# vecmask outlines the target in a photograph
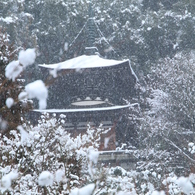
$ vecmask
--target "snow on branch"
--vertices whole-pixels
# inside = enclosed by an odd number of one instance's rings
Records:
[[[70,195],[79,195],[77,194],[82,195],[91,195],[93,193],[95,186],[95,184],[91,183],[93,184],[89,184],[81,188],[80,189],[76,188],[75,189],[71,191]]]
[[[10,80],[15,81],[16,78],[22,73],[23,69],[24,68],[20,65],[19,61],[13,61],[11,62],[7,65],[7,66],[5,70],[5,76]]]
[[[3,176],[1,180],[0,191],[3,193],[7,190],[11,188],[12,179],[13,180],[14,180],[18,178],[18,173],[16,172],[11,171],[11,172]]]
[[[20,51],[18,58],[18,61],[13,61],[8,64],[5,70],[5,76],[9,79],[13,81],[18,77],[27,66],[31,65],[35,62],[36,56],[36,52],[34,48]],[[45,109],[47,105],[47,102],[46,102],[48,95],[48,91],[45,85],[42,80],[38,80],[28,84],[25,87],[25,91],[27,92],[22,92],[18,95],[18,99],[20,100],[28,97],[29,98],[37,98],[39,101],[39,109]],[[14,102],[10,100],[13,100],[11,99],[7,99],[6,103],[7,107],[11,107],[12,106]]]
[[[26,85],[25,88],[25,89],[27,93],[29,98],[37,98],[39,101],[39,109],[45,109],[47,105],[47,100],[46,102],[48,95],[48,91],[43,81],[42,80],[39,80],[35,81]]]
[[[39,175],[38,182],[40,186],[51,186],[53,183],[53,178],[54,180],[53,174],[48,171],[44,171]]]
[[[21,74],[25,67],[26,68],[28,66],[33,64],[35,60],[36,56],[35,49],[26,49],[28,50],[23,51],[25,50],[20,51],[18,59],[18,61],[13,61],[8,64],[5,70],[5,76],[9,79],[13,81],[15,81],[16,78]]]
[[[33,64],[35,62],[36,56],[35,50],[34,48],[32,49],[28,49],[24,51],[25,50],[20,51],[19,56],[18,58],[20,63],[25,67],[26,67]]]
[[[166,141],[168,142],[177,149],[186,157],[191,161],[194,163],[195,163],[195,160],[193,159],[188,155],[184,152],[183,152],[181,148],[180,148],[173,142],[169,139],[164,136],[163,137],[165,140]]]

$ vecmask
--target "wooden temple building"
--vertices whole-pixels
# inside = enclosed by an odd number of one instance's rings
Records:
[[[103,129],[107,130],[106,133],[102,132],[100,150],[114,150],[116,147],[116,143],[117,139],[116,134],[117,131],[123,131],[117,124],[121,116],[129,112],[129,104],[127,103],[135,93],[135,87],[137,80],[137,78],[132,69],[129,60],[117,60],[105,59],[98,54],[97,49],[94,45],[95,39],[93,30],[95,27],[91,9],[90,7],[88,23],[87,22],[88,36],[88,44],[83,55],[55,64],[44,64],[39,66],[46,76],[57,73],[57,77],[53,83],[49,87],[48,105],[46,110],[34,110],[38,113],[55,113],[57,117],[61,114],[66,115],[66,121],[64,125],[65,129],[75,135],[85,132],[88,127],[88,123],[92,127],[98,128],[101,125]],[[109,140],[105,146],[105,139]]]
[[[58,76],[52,85],[49,86],[49,90],[48,105],[46,110],[35,110],[35,112],[44,113],[44,112],[51,113],[55,113],[57,116],[61,114],[66,115],[66,122],[64,125],[65,129],[75,135],[85,132],[89,123],[91,127],[98,127],[101,125],[103,129],[107,129],[107,133],[102,132],[102,139],[100,147],[100,150],[114,150],[116,146],[116,131],[122,131],[122,129],[115,129],[116,125],[121,116],[128,112],[129,108],[129,104],[127,104],[125,100],[129,100],[131,96],[135,93],[136,76],[133,71],[128,60],[120,61],[101,58],[99,55],[84,55],[59,63],[47,65],[39,65],[44,73],[49,75],[52,71],[57,72]],[[109,138],[109,143],[105,145],[105,138]]]

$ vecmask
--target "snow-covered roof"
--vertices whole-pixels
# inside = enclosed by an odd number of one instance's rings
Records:
[[[78,112],[96,111],[103,111],[114,110],[126,108],[130,107],[130,104],[126,104],[128,105],[120,105],[107,107],[93,108],[87,108],[71,109],[50,109],[40,110],[36,109],[34,110],[35,112],[46,113],[63,113]]]
[[[38,66],[52,69],[78,69],[89,68],[106,67],[117,65],[125,62],[130,60],[121,60],[123,61],[115,60],[105,59],[100,57],[97,55],[83,55],[66,61],[54,64],[43,64]]]

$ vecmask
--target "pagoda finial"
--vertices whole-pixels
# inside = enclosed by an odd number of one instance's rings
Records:
[[[91,0],[90,0],[89,4],[88,13],[89,14],[89,18],[93,18],[94,17],[94,13],[92,8],[92,4]]]
[[[88,37],[86,50],[86,54],[90,55],[94,54],[98,52],[97,48],[94,46],[95,40],[95,27],[96,29],[94,18],[94,12],[92,7],[92,3],[90,0],[89,4],[88,13],[87,31]]]
[[[90,0],[88,11],[89,18],[88,19],[88,27],[87,25],[88,31],[88,47],[90,47],[94,46],[95,38],[95,32],[94,34],[95,29],[94,18],[94,13],[92,8],[92,4]]]

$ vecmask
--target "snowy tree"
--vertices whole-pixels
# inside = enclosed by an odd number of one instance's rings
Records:
[[[5,133],[9,133],[9,130],[18,128],[17,127],[17,126],[22,124],[22,120],[21,118],[32,106],[30,102],[25,102],[19,101],[18,96],[22,90],[23,81],[21,78],[17,78],[16,74],[21,72],[21,70],[16,61],[11,61],[16,58],[16,52],[17,50],[11,45],[10,45],[8,36],[5,31],[2,30],[0,34],[1,53],[0,54],[1,62],[0,87],[0,124],[1,130]],[[8,63],[10,65],[9,72],[7,68],[8,67]],[[14,82],[11,81],[14,80]],[[9,77],[12,76],[11,78]]]
[[[169,98],[166,98],[168,103],[163,106],[167,107],[166,114],[166,120],[171,122],[173,126],[177,127],[177,132],[189,134],[190,132],[193,133],[194,129],[194,89],[193,83],[195,70],[193,65],[194,61],[194,51],[183,53],[177,53],[173,59],[168,58],[160,62],[159,65],[154,67],[152,71],[155,79],[155,87],[158,88],[168,94]]]
[[[177,53],[174,58],[167,58],[160,61],[158,65],[155,64],[152,68],[152,72],[148,76],[148,80],[150,83],[147,92],[149,97],[146,100],[148,104],[148,108],[143,113],[143,119],[141,128],[142,132],[142,142],[150,150],[152,149],[155,153],[162,152],[163,161],[158,160],[164,164],[167,163],[164,171],[168,172],[174,170],[179,174],[188,174],[193,166],[195,162],[192,155],[187,150],[188,143],[192,141],[193,143],[194,136],[194,88],[193,84],[194,76],[194,52],[192,51],[187,53]],[[178,167],[184,167],[181,169]]]

